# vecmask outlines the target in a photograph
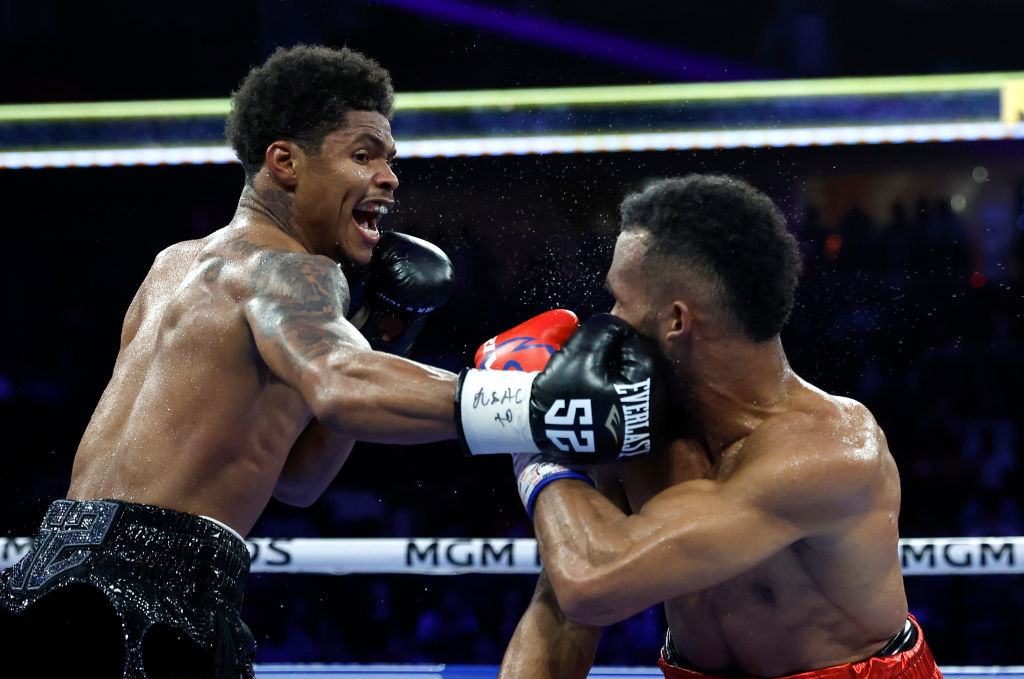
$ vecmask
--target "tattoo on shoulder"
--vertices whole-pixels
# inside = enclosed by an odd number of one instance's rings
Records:
[[[212,254],[207,256],[204,256],[198,261],[202,271],[203,280],[208,283],[212,283],[219,279],[225,263],[225,258],[219,254]]]
[[[226,264],[234,259],[239,255],[245,257],[257,252],[267,249],[266,245],[257,243],[249,240],[244,236],[235,236],[226,241],[223,245],[214,250],[200,253],[196,261],[196,265],[199,269],[203,280],[208,283],[212,283],[220,279]]]
[[[277,337],[283,348],[307,361],[329,352],[339,344],[340,337],[328,325],[344,317],[349,301],[349,289],[338,265],[325,258],[292,252],[272,250],[263,255],[253,274],[254,296],[257,331],[267,338]]]
[[[245,256],[267,249],[267,245],[251,241],[243,235],[239,235],[234,237],[227,241],[226,247],[230,252]]]

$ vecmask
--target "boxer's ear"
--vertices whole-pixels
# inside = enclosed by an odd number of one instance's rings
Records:
[[[278,140],[271,143],[266,149],[264,166],[279,184],[287,188],[294,188],[298,181],[299,168],[305,157],[300,148],[294,143],[282,140]]]
[[[664,333],[665,341],[670,345],[674,343],[688,338],[692,330],[694,317],[690,304],[683,300],[676,300],[671,303],[670,311],[668,317],[668,328]]]

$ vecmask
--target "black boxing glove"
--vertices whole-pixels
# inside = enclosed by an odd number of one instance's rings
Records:
[[[349,285],[349,304],[346,313],[346,319],[352,321],[363,308],[369,277],[369,267],[363,267],[347,262],[341,262],[340,267]]]
[[[669,423],[671,370],[658,346],[638,334],[627,322],[605,313],[589,318],[539,372],[467,370],[461,374],[456,399],[456,415],[459,434],[469,454],[534,453],[576,464],[608,461],[651,452]]]
[[[360,330],[374,349],[404,356],[408,354],[429,313],[446,301],[450,295],[454,282],[454,271],[450,259],[436,246],[425,240],[397,232],[384,232],[374,248],[368,271],[364,301],[369,313]]]

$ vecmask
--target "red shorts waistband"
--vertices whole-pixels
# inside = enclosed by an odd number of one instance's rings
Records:
[[[917,629],[918,637],[917,642],[912,649],[895,655],[883,657],[872,657],[860,662],[839,665],[791,675],[781,679],[942,679],[942,675],[924,638],[923,632],[915,619],[910,615],[911,622]],[[658,664],[666,679],[756,679],[752,677],[710,675],[698,671],[682,668],[669,664],[665,659],[665,648],[662,649]]]

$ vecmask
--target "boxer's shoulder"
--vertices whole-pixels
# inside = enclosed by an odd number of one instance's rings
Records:
[[[839,399],[825,395],[811,406],[777,412],[765,418],[737,448],[732,467],[737,471],[760,469],[764,478],[774,480],[768,485],[781,487],[783,494],[791,492],[802,501],[818,498],[839,500],[860,494],[867,498],[870,490],[887,478],[889,469],[885,437],[869,412],[863,405],[849,399]]]
[[[845,450],[877,450],[885,438],[868,408],[856,400],[827,393],[808,384],[803,383],[790,391],[789,396],[779,403],[753,430],[745,447],[755,444],[752,449],[758,450],[763,447],[772,450],[781,447],[798,450],[809,447],[828,451]]]
[[[328,257],[309,253],[295,240],[276,227],[245,224],[225,227],[200,240],[183,242],[170,247],[158,258],[170,264],[175,262],[180,265],[177,280],[183,284],[177,293],[182,294],[201,287],[204,295],[216,289],[236,304],[269,294],[291,296],[322,292],[334,297],[340,294],[348,294],[345,279],[337,263]]]
[[[210,243],[210,237],[205,238],[180,241],[169,246],[160,251],[154,260],[153,268],[158,269],[175,268],[185,266],[189,266],[196,257]]]

